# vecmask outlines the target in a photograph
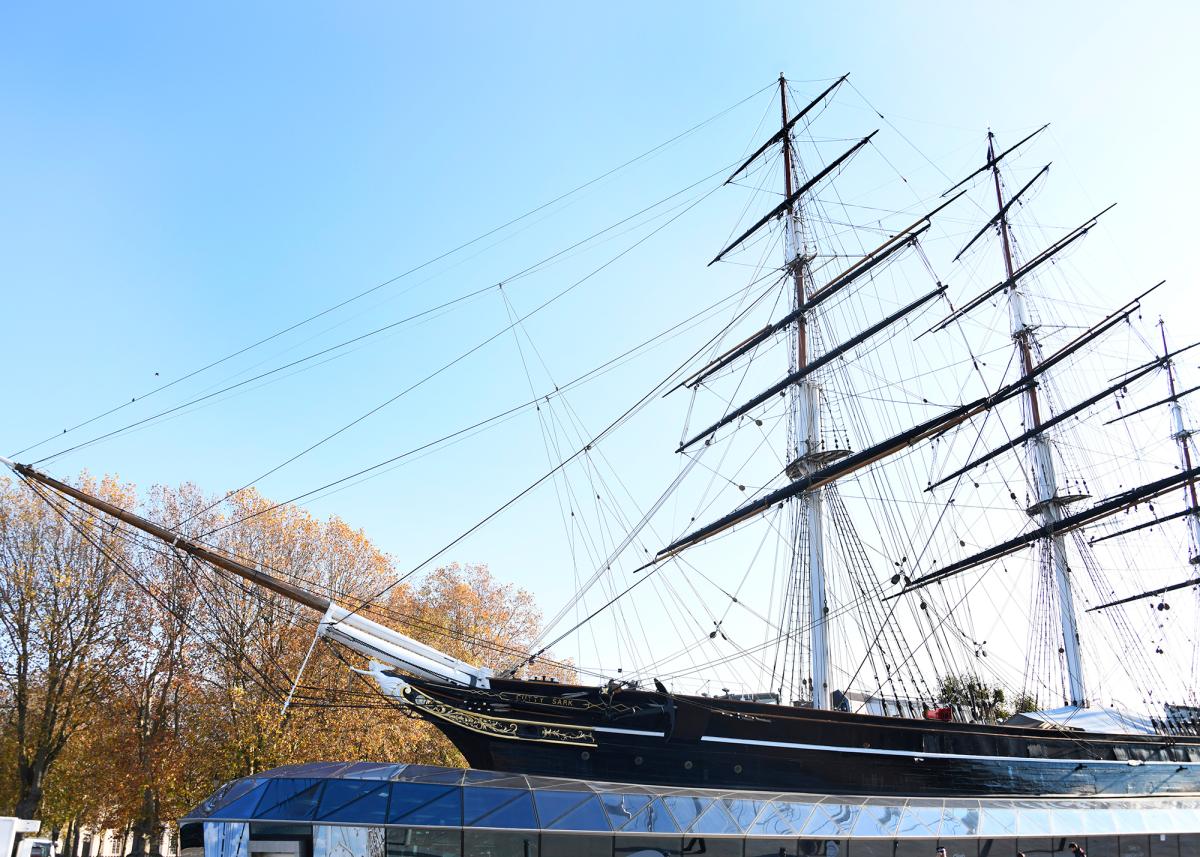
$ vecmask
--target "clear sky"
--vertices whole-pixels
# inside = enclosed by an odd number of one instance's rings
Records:
[[[718,3],[211,3],[8,4],[0,33],[0,290],[6,361],[0,449],[9,455],[398,275],[624,162],[768,86],[782,70],[804,93],[847,71],[860,93],[887,116],[887,151],[928,197],[946,184],[924,157],[953,174],[979,163],[988,126],[1010,142],[1045,121],[1053,123],[1040,155],[1055,161],[1054,223],[1067,226],[1117,200],[1099,239],[1110,263],[1096,287],[1102,295],[1126,295],[1166,277],[1173,289],[1147,309],[1165,315],[1178,343],[1200,339],[1194,242],[1198,6],[1193,3]],[[523,352],[509,336],[260,483],[268,497],[287,498],[511,405],[523,394],[564,382],[684,316],[689,298],[721,295],[702,265],[741,215],[742,197],[731,197],[673,225],[669,256],[639,248],[532,320]],[[51,473],[113,472],[140,485],[194,481],[212,493],[240,486],[392,396],[506,324],[510,307],[493,291],[436,317],[363,342],[342,358],[47,462]],[[759,96],[680,145],[604,183],[479,255],[491,240],[391,284],[309,326],[18,457],[28,461],[499,280],[739,158],[769,103]],[[494,433],[317,501],[312,508],[362,527],[405,568],[540,474],[548,455],[535,422],[512,421]],[[520,518],[484,532],[446,558],[489,561],[500,575],[533,589],[551,612],[570,589],[535,548],[539,524]],[[645,233],[628,234],[505,288],[513,311],[525,313]],[[600,404],[579,404],[581,421],[593,431],[618,412],[622,385],[650,370],[639,366],[602,388]],[[846,94],[846,106],[861,111],[864,132],[880,124],[857,96]],[[656,489],[634,476],[629,487],[644,506]]]

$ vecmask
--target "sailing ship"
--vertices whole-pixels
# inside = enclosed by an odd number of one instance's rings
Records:
[[[785,549],[789,572],[776,647],[784,649],[776,688],[757,694],[676,693],[656,678],[583,684],[528,677],[552,645],[543,645],[501,672],[462,661],[363,615],[363,605],[345,605],[77,489],[26,464],[3,460],[18,474],[320,614],[319,635],[369,658],[368,673],[385,696],[443,731],[473,767],[541,775],[657,785],[858,795],[1055,796],[1200,794],[1200,725],[1196,708],[1163,699],[1159,716],[1139,717],[1092,704],[1084,669],[1075,567],[1088,565],[1096,544],[1182,523],[1190,547],[1185,579],[1093,605],[1098,612],[1148,600],[1164,610],[1166,593],[1198,586],[1200,555],[1199,473],[1180,401],[1195,389],[1178,390],[1174,357],[1162,331],[1162,351],[1084,394],[1054,388],[1060,370],[1076,365],[1115,330],[1131,324],[1152,288],[1096,318],[1051,349],[1029,307],[1028,283],[1093,230],[1106,209],[1032,254],[1019,253],[1013,219],[1050,168],[1044,167],[1012,194],[1003,177],[1011,158],[1045,128],[1000,151],[989,131],[984,163],[950,188],[929,212],[858,253],[818,253],[813,199],[873,140],[871,133],[811,172],[798,158],[796,137],[847,80],[843,76],[794,112],[784,77],[779,77],[780,127],[728,176],[733,183],[771,163],[782,167],[782,198],[715,256],[716,263],[772,235],[782,238],[783,260],[773,271],[789,303],[779,316],[727,346],[715,342],[666,392],[699,391],[728,380],[740,366],[762,365],[767,345],[787,348],[787,371],[754,396],[724,397],[723,413],[686,434],[676,451],[690,463],[743,428],[760,433],[768,410],[785,430],[787,449],[755,496],[670,540],[634,573],[649,576],[699,547],[769,519]],[[903,681],[915,649],[898,638],[893,619],[902,603],[923,619],[950,584],[980,577],[1012,557],[1028,557],[1043,580],[1043,603],[1057,622],[1049,636],[1052,663],[1061,667],[1064,705],[993,722],[986,705],[938,705],[937,693]],[[846,546],[859,544],[837,486],[921,452],[924,498],[969,482],[988,467],[1011,459],[1027,501],[1009,490],[1006,523],[1016,511],[1027,522],[994,543],[968,545],[955,528],[929,524],[939,550],[959,552],[943,563],[890,556],[886,565]],[[980,350],[969,352],[980,391],[944,405],[920,396],[895,431],[857,425],[859,448],[853,449],[845,400],[831,375],[937,306],[946,312],[916,339],[933,349],[937,335],[959,332],[970,349],[974,314],[991,306],[1007,316],[1009,368],[998,380],[981,370]],[[994,208],[953,259],[965,259],[990,235],[998,239],[999,279],[975,294],[957,295],[941,280],[877,320],[833,342],[825,314],[907,257],[927,262],[920,243],[935,222],[982,190]],[[1085,480],[1064,479],[1057,432],[1091,430],[1140,383],[1166,374],[1168,396],[1107,421],[1110,425],[1164,406],[1170,414],[1179,467],[1093,497]],[[831,579],[849,566],[868,573],[857,600],[876,611],[866,627],[876,690],[864,693],[839,688],[831,663],[836,610],[831,608]],[[1131,524],[1113,522],[1174,494],[1183,498],[1182,509]],[[591,586],[644,526],[644,518],[581,589]],[[990,444],[1001,415],[1014,411],[1020,420]],[[955,499],[939,499],[942,522]]]

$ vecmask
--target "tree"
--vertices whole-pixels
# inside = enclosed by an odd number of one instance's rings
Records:
[[[17,817],[36,818],[42,802],[46,777],[73,735],[87,724],[112,676],[111,668],[124,654],[118,565],[114,560],[125,548],[115,526],[93,514],[83,515],[69,522],[55,510],[62,498],[47,498],[4,479],[0,484],[0,657],[4,665],[0,678],[8,706],[3,709],[3,729],[13,753],[8,761],[17,786],[12,809]],[[97,483],[84,475],[80,487],[118,505],[129,501],[131,492],[111,478]]]
[[[1038,710],[1037,700],[1026,694],[1018,695],[1012,708],[1008,707],[1005,691],[999,687],[992,687],[977,677],[947,675],[942,677],[939,689],[939,700],[946,704],[969,709],[975,718],[989,722],[1002,722],[1012,716],[1014,712],[1020,713]]]
[[[442,734],[350,668],[365,666],[364,657],[314,638],[319,617],[307,608],[185,556],[157,540],[19,484],[0,486],[0,548],[3,562],[0,601],[0,764],[15,773],[0,779],[0,796],[57,829],[114,828],[132,832],[132,854],[156,856],[165,820],[183,814],[222,782],[283,764],[337,758],[461,765],[462,757]],[[541,619],[530,594],[495,580],[484,565],[452,565],[432,570],[411,584],[396,581],[395,565],[364,534],[336,518],[320,520],[298,506],[276,506],[251,490],[215,502],[189,484],[177,489],[155,488],[145,495],[142,514],[273,574],[286,578],[464,659],[498,669],[512,666],[536,637]],[[80,486],[128,509],[137,503],[132,488],[108,479],[98,483],[83,477]],[[574,680],[573,668],[539,663],[535,670]],[[281,707],[295,682],[295,695],[285,717]]]

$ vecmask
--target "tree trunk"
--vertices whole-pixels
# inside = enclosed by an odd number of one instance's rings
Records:
[[[134,840],[133,842],[132,857],[161,857],[161,826],[159,816],[159,799],[153,786],[146,786],[143,790],[141,810],[133,825]]]
[[[40,806],[44,795],[43,782],[44,772],[37,764],[31,765],[22,761],[19,765],[18,795],[14,810],[15,817],[26,819],[37,819],[40,814]]]
[[[70,845],[75,826],[75,819],[71,818],[68,822],[62,844],[62,849],[61,853],[67,857],[71,856]],[[52,838],[57,841],[57,834],[61,830],[56,830],[55,834]]]

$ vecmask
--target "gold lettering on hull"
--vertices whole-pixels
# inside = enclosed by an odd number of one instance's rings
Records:
[[[434,699],[423,693],[417,693],[407,686],[401,693],[402,697],[419,712],[428,719],[440,720],[477,733],[499,738],[588,747],[596,747],[593,731],[585,727],[574,727],[493,717],[463,710]]]

